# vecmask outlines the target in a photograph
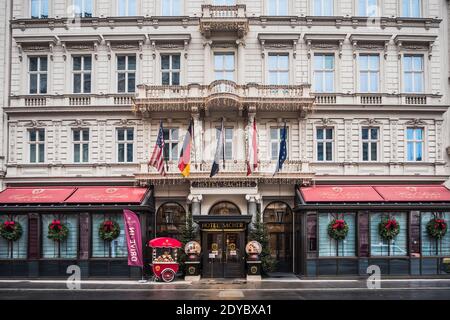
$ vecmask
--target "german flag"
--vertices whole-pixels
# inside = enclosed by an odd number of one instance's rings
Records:
[[[191,120],[186,134],[180,154],[179,163],[178,162],[178,167],[181,173],[184,177],[188,177],[190,174],[190,165],[191,159],[190,161],[191,148],[193,133],[193,124],[192,120]]]

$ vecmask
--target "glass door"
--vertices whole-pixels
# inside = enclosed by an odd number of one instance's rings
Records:
[[[224,232],[224,250],[225,254],[224,269],[224,277],[237,278],[243,276],[243,269],[245,256],[243,252],[243,240],[242,238],[243,232]]]
[[[214,278],[224,278],[223,257],[223,232],[210,232],[205,234],[206,238],[206,250],[207,248],[206,255],[207,255],[204,260],[204,276]]]

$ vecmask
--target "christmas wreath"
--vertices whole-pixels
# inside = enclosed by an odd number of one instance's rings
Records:
[[[445,220],[437,218],[433,218],[427,223],[426,228],[427,231],[429,236],[436,239],[440,239],[444,237],[447,231],[447,224]]]
[[[341,219],[334,219],[329,223],[328,228],[328,234],[332,239],[337,240],[344,240],[347,236],[349,229],[348,225],[345,220]]]
[[[378,227],[379,235],[385,240],[391,240],[397,236],[399,234],[400,230],[400,226],[396,219],[394,218],[387,218],[380,222]]]
[[[11,241],[15,241],[19,239],[22,235],[23,231],[22,227],[20,223],[15,221],[9,220],[0,225],[0,235],[5,239]]]
[[[119,236],[120,232],[120,227],[118,223],[114,221],[111,220],[107,220],[102,223],[99,228],[99,234],[100,238],[106,241],[111,241],[115,239]]]
[[[69,231],[69,230],[66,225],[60,222],[60,220],[53,220],[48,226],[48,233],[47,237],[55,241],[63,241],[67,238]]]

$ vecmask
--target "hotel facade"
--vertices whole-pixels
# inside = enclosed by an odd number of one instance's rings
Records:
[[[442,0],[183,0],[2,0],[1,43],[0,68],[3,135],[0,144],[0,221],[20,222],[24,232],[18,241],[0,240],[0,277],[65,277],[67,265],[79,264],[83,277],[139,277],[139,271],[127,266],[122,214],[124,207],[140,214],[144,241],[159,236],[179,237],[184,217],[191,211],[197,224],[202,251],[202,277],[245,277],[245,246],[252,221],[259,213],[269,232],[271,254],[277,261],[276,270],[308,277],[365,275],[370,264],[379,266],[383,275],[447,275],[445,257],[450,255],[450,232],[437,241],[429,236],[425,227],[433,217],[450,221],[450,192],[444,184],[450,173],[449,71],[449,3]],[[191,119],[194,124],[190,176],[184,179],[177,167],[182,143]],[[162,122],[164,130],[166,177],[148,164]],[[247,176],[248,133],[254,120],[258,131],[258,168]],[[222,119],[224,123],[224,161],[217,176],[209,178]],[[122,234],[115,241],[100,240],[98,228],[106,219],[118,221]],[[67,239],[59,242],[47,239],[48,226],[56,218],[70,228]],[[392,241],[382,239],[377,228],[385,218],[395,219],[401,229]],[[334,219],[344,219],[349,229],[345,240],[333,240],[326,231]],[[274,174],[278,159],[283,126],[287,128],[287,158],[278,174]]]

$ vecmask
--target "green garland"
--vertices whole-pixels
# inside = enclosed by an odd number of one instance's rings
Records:
[[[427,223],[426,228],[427,232],[429,236],[435,239],[442,239],[445,235],[447,231],[447,224],[445,220],[437,218],[433,218]]]
[[[48,233],[47,237],[55,241],[62,241],[66,240],[68,236],[69,230],[66,225],[62,223],[58,220],[53,220],[48,226]]]
[[[15,221],[6,221],[0,225],[0,235],[5,239],[9,241],[17,241],[22,235],[23,231],[22,227],[20,223]]]
[[[117,238],[120,234],[120,228],[119,224],[115,221],[111,220],[108,220],[99,225],[99,236],[102,240],[107,241],[111,241]]]
[[[399,234],[400,230],[400,226],[396,219],[394,218],[385,218],[379,223],[378,227],[378,231],[381,238],[385,240],[391,240],[397,236]]]
[[[343,240],[347,237],[349,229],[348,225],[345,220],[341,219],[333,219],[329,224],[327,230],[328,228],[328,235],[333,239],[339,241],[339,240]]]

